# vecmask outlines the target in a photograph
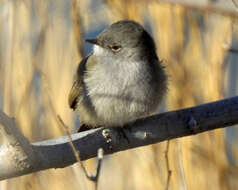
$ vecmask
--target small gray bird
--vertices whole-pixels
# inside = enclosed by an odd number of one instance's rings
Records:
[[[102,32],[94,39],[87,39],[86,41],[93,44],[93,52],[81,61],[78,67],[72,87],[68,98],[70,108],[78,111],[80,119],[80,127],[79,131],[87,130],[91,128],[104,127],[122,127],[133,122],[138,119],[146,117],[156,112],[160,103],[166,92],[167,86],[167,76],[163,67],[157,56],[155,44],[152,38],[146,30],[137,22],[127,20],[123,20],[113,24]]]

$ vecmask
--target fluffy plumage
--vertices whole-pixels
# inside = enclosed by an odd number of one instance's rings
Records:
[[[71,108],[76,109],[79,113],[81,123],[91,127],[121,127],[138,119],[152,114],[156,112],[161,101],[166,91],[167,81],[167,77],[164,69],[156,54],[155,46],[153,40],[148,33],[144,30],[142,26],[135,22],[131,21],[121,21],[112,25],[93,40],[87,40],[95,44],[93,53],[80,62],[69,97],[69,104]]]

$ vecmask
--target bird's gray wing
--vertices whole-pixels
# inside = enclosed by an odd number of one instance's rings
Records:
[[[83,82],[85,71],[86,73],[86,66],[88,59],[91,56],[89,55],[81,61],[78,66],[77,71],[75,75],[73,84],[68,97],[68,103],[71,109],[75,110],[77,106],[77,104],[79,100],[80,95],[82,95],[83,89],[85,87],[84,84],[84,80]]]

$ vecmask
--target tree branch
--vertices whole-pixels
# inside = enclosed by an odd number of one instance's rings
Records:
[[[179,5],[185,8],[186,9],[193,9],[209,13],[214,13],[226,16],[231,16],[229,17],[237,18],[238,16],[237,8],[236,5],[233,0],[227,1],[228,2],[219,1],[216,3],[211,3],[204,1],[200,1],[182,0],[155,0],[156,2],[169,4],[174,5]]]
[[[83,161],[96,156],[99,148],[103,148],[105,154],[111,154],[117,152],[151,144],[175,138],[192,135],[211,130],[230,126],[238,123],[238,96],[235,97],[194,107],[163,113],[139,120],[130,126],[122,128],[108,129],[100,128],[70,135],[76,148],[80,153],[80,157]],[[9,117],[0,111],[0,127],[1,135],[4,136],[4,142],[0,148],[0,180],[18,176],[50,168],[60,168],[68,166],[76,162],[76,159],[68,140],[68,136],[64,136],[59,138],[34,143],[30,144],[17,129],[17,126],[13,119]]]

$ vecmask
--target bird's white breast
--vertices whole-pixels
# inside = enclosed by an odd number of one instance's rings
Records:
[[[148,103],[148,99],[152,98],[148,96],[153,90],[149,84],[146,75],[150,74],[144,67],[146,63],[136,62],[123,62],[123,59],[119,60],[115,58],[106,52],[107,50],[95,45],[94,48],[94,55],[92,56],[97,56],[97,64],[92,70],[88,71],[85,78],[85,82],[88,89],[88,94],[91,100],[93,106],[95,110],[97,121],[93,121],[98,125],[102,125],[108,127],[118,126],[122,126],[127,123],[129,123],[153,111],[151,107]]]

